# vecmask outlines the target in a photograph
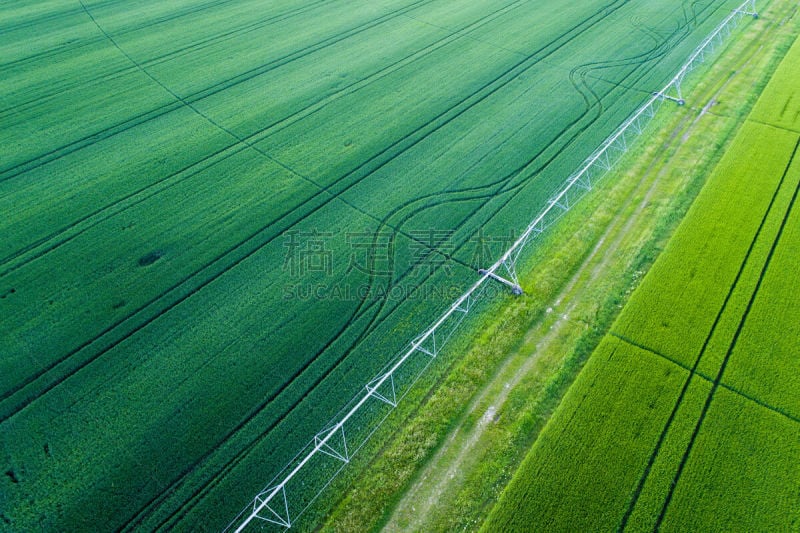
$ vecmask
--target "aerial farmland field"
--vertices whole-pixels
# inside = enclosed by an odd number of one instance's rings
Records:
[[[798,299],[798,276],[788,264],[796,264],[800,216],[797,200],[800,189],[800,124],[797,101],[800,42],[796,40],[676,233],[581,374],[496,507],[486,529],[517,529],[521,524],[538,529],[586,528],[645,531],[795,531],[800,523],[800,416]]]
[[[477,270],[495,261],[580,163],[655,91],[664,86],[704,37],[741,2],[594,1],[339,0],[78,1],[0,3],[0,453],[0,530],[221,530],[383,366],[478,278]],[[729,372],[745,388],[759,389],[758,380],[733,365]],[[763,154],[782,153],[789,134],[774,133]],[[763,294],[783,290],[767,276]],[[768,320],[757,299],[752,320]],[[775,263],[788,270],[787,252],[776,254]],[[671,340],[654,328],[655,342]]]

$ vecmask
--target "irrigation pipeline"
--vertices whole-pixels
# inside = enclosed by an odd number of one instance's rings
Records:
[[[700,65],[746,16],[758,17],[754,0],[746,0],[730,13],[704,40],[695,50],[677,73],[660,91],[656,92],[626,120],[566,181],[564,185],[505,253],[489,268],[480,270],[478,280],[464,293],[427,329],[413,340],[405,351],[400,354],[353,399],[352,406],[320,432],[224,530],[239,533],[256,520],[284,528],[289,528],[329,484],[373,433],[385,418],[380,419],[355,448],[352,444],[353,438],[348,438],[347,425],[368,406],[376,400],[392,409],[405,394],[398,395],[398,383],[403,369],[415,355],[423,354],[431,360],[416,374],[408,387],[412,386],[439,352],[482,294],[487,284],[499,281],[510,288],[514,294],[522,294],[516,271],[516,265],[526,245],[572,208],[577,201],[591,191],[596,181],[604,176],[627,150],[630,140],[641,134],[648,121],[653,118],[662,103],[667,100],[684,105],[682,85],[686,76]],[[294,513],[294,499],[287,488],[291,481],[313,466],[308,463],[320,458],[337,461],[341,464],[313,496],[304,495],[300,500],[306,504]],[[441,332],[454,316],[456,323],[443,340]]]

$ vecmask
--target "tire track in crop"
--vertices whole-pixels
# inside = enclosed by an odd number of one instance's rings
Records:
[[[601,97],[586,83],[586,75],[594,69],[610,68],[625,65],[641,65],[663,55],[657,51],[660,46],[627,59],[587,63],[574,68],[570,73],[570,79],[575,89],[585,102],[585,111],[562,129],[549,144],[542,147],[523,164],[496,181],[478,186],[453,190],[442,190],[408,200],[393,208],[382,222],[389,227],[402,227],[408,217],[404,217],[401,223],[391,222],[395,215],[409,207],[422,203],[422,208],[415,208],[414,214],[445,204],[450,201],[466,201],[496,198],[525,186],[527,179],[505,189],[504,188],[512,179],[521,175],[534,176],[549,166],[561,153],[556,154],[533,170],[527,168],[537,160],[573,127],[586,117],[586,113],[596,106],[598,114],[565,143],[564,147],[569,146],[601,116],[604,110],[602,99],[609,96],[613,88]],[[512,139],[517,132],[529,127],[533,118],[518,127],[496,148],[501,148]],[[459,177],[454,178],[455,182],[485,160],[491,154],[487,154],[465,169]],[[473,193],[485,190],[485,193],[462,198],[449,199],[456,193]],[[564,183],[556,183],[553,189],[553,193],[562,187]],[[583,72],[579,81],[572,75],[579,71]],[[432,199],[446,197],[443,201],[432,202]],[[478,210],[474,210],[469,216],[476,214]],[[633,75],[633,71],[625,77]],[[378,228],[379,232],[384,228]]]
[[[683,13],[684,21],[678,24],[677,28],[671,32],[657,31],[652,27],[645,24],[641,16],[633,16],[630,20],[631,26],[646,36],[658,43],[660,39],[666,39],[664,45],[669,47],[668,40],[676,40],[677,44],[684,39],[691,33],[692,29],[698,26],[697,20],[698,16],[696,6],[702,2],[698,0],[691,3],[691,15],[685,4],[689,2],[685,0],[681,7]],[[643,90],[632,85],[625,85],[620,85],[631,91],[638,91],[652,96],[652,91]],[[604,82],[613,84],[617,82],[598,76],[592,76],[593,78]],[[708,18],[722,6],[720,6],[710,13]],[[665,33],[667,37],[660,35]],[[704,7],[701,11],[705,11]]]
[[[669,432],[695,375],[700,376],[698,372],[699,365],[714,334],[743,275],[756,243],[759,239],[784,183],[792,162],[798,150],[799,143],[795,147],[794,151],[775,190],[760,222],[754,237],[747,250],[734,279],[716,316],[711,328],[704,341],[698,353],[670,414],[649,457],[648,462],[639,480],[617,531],[624,531],[643,490],[645,484]],[[670,488],[662,510],[663,515],[677,480],[673,479],[673,484]],[[706,412],[716,387],[712,385],[712,391],[707,398],[703,412]],[[784,222],[796,198],[798,189],[796,188],[792,203],[784,218]],[[698,424],[690,440],[691,445],[699,428]],[[720,370],[723,370],[730,353],[727,353]],[[683,467],[679,466],[676,476],[681,472]],[[700,421],[705,417],[701,412]],[[686,462],[682,458],[681,465]],[[721,378],[721,372],[716,378]],[[664,517],[660,515],[659,520]]]
[[[320,6],[338,0],[318,0],[289,11],[269,16],[243,26],[222,32],[138,63],[142,67],[150,67],[161,64],[191,53],[196,52],[243,35],[306,13],[315,9]],[[134,73],[139,69],[134,65],[119,68],[87,80],[83,80],[59,86],[57,90],[38,96],[4,109],[0,110],[0,116],[37,106],[79,88],[87,88]],[[108,39],[100,35],[92,44],[103,42]],[[115,33],[115,39],[129,32]],[[130,31],[137,31],[144,28],[137,28]],[[231,0],[224,0],[224,3]]]
[[[649,51],[626,59],[605,61],[589,62],[574,68],[570,72],[570,79],[575,89],[581,96],[585,103],[586,113],[593,107],[598,107],[598,115],[566,142],[564,147],[569,146],[597,120],[604,110],[602,99],[608,97],[614,89],[608,91],[602,96],[589,86],[585,79],[591,71],[621,66],[634,65],[642,66],[647,62],[652,61],[666,54],[671,48],[659,51],[666,43],[661,43]],[[513,177],[520,174],[554,144],[561,136],[565,135],[568,129],[574,126],[585,117],[585,114],[578,117],[559,133],[550,144],[546,145],[522,166],[516,169],[501,179],[487,186],[477,187],[466,189],[460,191],[471,191],[485,189],[493,185],[504,185]],[[506,189],[499,189],[480,196],[480,198],[493,198],[524,186],[525,182],[521,182]],[[556,154],[537,168],[528,170],[525,174],[532,175],[537,174],[549,166],[560,154]],[[399,211],[402,207],[445,193],[439,192],[411,200],[394,211]],[[616,84],[616,88],[625,88],[624,81],[635,73],[634,69],[621,82]],[[553,192],[563,187],[563,183],[557,183]],[[528,126],[529,122],[519,127],[518,131]],[[465,172],[471,170],[470,166]]]
[[[630,18],[630,23],[632,27],[640,32],[644,35],[652,40],[657,44],[663,40],[663,38],[655,28],[650,26],[645,23],[641,16],[636,15]]]
[[[664,43],[655,42],[654,48],[642,53],[625,59],[604,61],[589,62],[578,66],[569,71],[569,79],[575,89],[584,101],[586,113],[595,105],[602,105],[601,97],[587,84],[586,79],[593,70],[599,70],[606,68],[631,65],[653,60],[664,55],[653,56]],[[516,169],[499,180],[482,186],[455,190],[463,192],[469,192],[486,189],[492,186],[505,183],[512,175],[522,172],[525,168],[521,167]],[[461,178],[486,160],[492,154],[488,153],[466,168],[460,177],[454,178],[453,182],[458,182]],[[498,148],[504,147],[516,133],[528,127],[533,121],[533,119],[520,126],[503,142],[499,144]],[[552,143],[545,146],[532,157],[526,164],[527,165],[537,159],[548,149],[552,147]],[[450,189],[411,200],[406,203],[413,203],[447,192],[454,192]],[[554,138],[553,143],[566,133],[566,127]],[[583,117],[579,117],[568,125],[567,128],[575,125]],[[535,174],[540,171],[550,163],[546,163],[538,169],[531,172]],[[564,185],[559,183],[552,191],[554,193]],[[622,83],[616,83],[617,87],[628,88]],[[498,193],[492,192],[488,194],[492,196]],[[575,74],[582,72],[580,78]],[[613,85],[615,82],[605,82]]]
[[[229,435],[224,438],[223,442],[228,440],[230,436],[236,433],[243,427],[268,404],[272,402],[278,394],[280,394],[283,390],[281,389],[268,397],[238,424]],[[308,364],[311,364],[333,341],[333,340],[328,343],[328,345],[318,352],[313,359],[310,359]],[[218,448],[217,446],[202,457],[196,464],[202,462]],[[181,474],[181,478],[185,477],[190,472],[194,469],[195,465],[194,465]],[[290,380],[287,380],[287,383],[297,379],[299,373],[292,376]],[[168,491],[164,491],[161,496],[157,497],[158,500],[167,495]],[[569,33],[580,27],[584,23],[582,23],[572,29]],[[604,14],[603,19],[610,14],[611,11]],[[562,47],[567,43],[561,43],[557,49]],[[336,339],[340,336],[342,332],[336,333]],[[531,57],[535,56],[538,52],[538,51],[531,55]],[[597,13],[601,13],[605,10],[602,10]],[[622,6],[617,6],[615,10]],[[596,24],[598,22],[594,22],[592,25]],[[570,40],[576,37],[572,36]],[[556,50],[553,50],[549,53],[552,53]],[[137,523],[141,521],[140,518]],[[548,44],[545,48],[549,46]]]
[[[579,35],[586,31],[585,25],[594,26],[598,21],[594,19],[600,15],[600,21],[618,8],[609,11],[605,8],[577,24],[568,31],[500,74],[451,107],[365,161],[357,167],[294,210],[293,215],[301,206],[309,209],[289,224],[276,225],[280,220],[268,224],[255,232],[165,291],[144,304],[127,316],[109,326],[98,334],[51,363],[34,377],[11,393],[0,397],[1,402],[80,352],[93,345],[125,324],[129,319],[152,308],[167,296],[184,291],[189,293],[176,295],[174,301],[163,303],[162,308],[127,331],[120,333],[121,337],[110,341],[78,366],[23,401],[21,405],[12,408],[10,413],[0,415],[0,423],[9,418],[21,409],[76,373],[81,369],[200,290],[246,259],[304,218],[320,210],[326,203],[309,204],[324,192],[335,198],[341,195],[367,176],[378,170],[400,155],[449,123],[472,107],[500,89],[516,77],[520,68],[529,69],[528,61],[538,62],[535,56],[543,50],[553,47],[552,54],[577,36],[573,35],[559,44],[563,37],[577,31]],[[191,289],[186,288],[190,282],[204,271],[208,276]],[[235,259],[229,259],[230,263],[221,267],[216,264],[221,260],[236,253]],[[333,187],[344,180],[345,186],[337,191]],[[264,239],[257,244],[251,242],[260,236]],[[630,0],[615,0],[611,5],[620,2],[626,3]],[[273,230],[271,234],[263,236]]]
[[[745,309],[740,319],[735,333],[726,352],[692,433],[688,444],[682,456],[655,524],[654,530],[659,531],[673,497],[675,489],[679,482],[702,426],[705,420],[716,392],[720,386],[724,374],[733,352],[738,342],[774,255],[796,203],[800,189],[800,182],[795,189],[789,205],[784,214],[778,231],[772,243],[765,261],[759,273],[758,280]],[[782,188],[783,184],[800,146],[800,138],[795,146],[792,154],[782,177],[778,191]],[[763,225],[773,206],[774,201],[777,196],[777,191],[769,207],[756,236],[751,244],[750,251],[760,236]]]
[[[271,428],[266,431],[256,440],[246,447],[239,456],[228,462],[225,466],[207,485],[212,487],[217,484],[219,479],[232,467],[237,465],[242,456],[247,454],[260,439],[266,436],[272,428]],[[171,516],[161,523],[159,527],[165,526],[167,523],[175,517],[175,512]],[[475,198],[463,198],[458,201],[473,201]],[[431,206],[424,206],[416,211],[419,211],[423,210]],[[412,214],[404,218],[413,218],[415,213]],[[484,198],[488,195],[481,195],[480,198]],[[207,486],[206,488],[200,490],[209,490]],[[189,505],[190,509],[194,505]],[[203,495],[197,495],[201,497]]]
[[[64,53],[72,53],[88,46],[104,42],[104,37],[92,37],[57,45],[53,48],[25,57],[3,63],[0,63],[0,69],[16,66],[20,66],[40,59],[49,58]],[[239,0],[213,0],[203,4],[193,5],[187,9],[180,10],[169,15],[165,15],[134,27],[129,27],[116,33],[117,36],[121,36],[185,17],[222,5]],[[49,17],[55,20],[68,16],[81,17],[83,10],[79,7],[65,14],[55,14]],[[26,26],[40,26],[41,20],[26,24]],[[13,27],[5,31],[11,32],[18,29]],[[98,5],[92,5],[92,9],[102,7]]]
[[[452,198],[453,191],[436,192],[404,202],[390,213],[387,219],[409,207],[421,203],[410,213],[404,214],[400,221],[387,226],[402,228],[406,222],[422,212],[452,202],[469,202],[496,199],[510,194],[509,198],[499,206],[487,220],[492,219],[504,209],[528,183],[530,179],[551,165],[566,148],[570,146],[602,116],[604,109],[602,99],[610,96],[615,89],[610,89],[602,97],[589,87],[584,76],[580,82],[572,80],[575,90],[583,97],[585,104],[585,111],[565,127],[549,144],[544,146],[525,163],[502,178],[489,185],[460,190],[456,192],[485,190],[485,193],[464,197]],[[583,120],[591,109],[596,109],[596,114],[567,140],[559,151],[555,153],[548,159],[534,168],[528,168],[573,127]],[[581,69],[584,73],[590,71],[589,65],[594,65],[598,69],[623,64],[625,60],[589,63],[573,70]],[[463,228],[469,220],[485,207],[483,203],[456,226],[456,230]],[[645,61],[635,61],[651,55],[656,49],[628,60],[627,64],[644,65]],[[563,182],[554,184],[553,193],[563,187]],[[509,186],[514,177],[522,177],[520,181]],[[530,122],[518,128],[524,129]],[[649,60],[664,54],[658,54]],[[606,62],[610,66],[601,66]],[[635,70],[627,75],[634,75]]]
[[[75,7],[68,10],[56,12],[49,12],[33,19],[6,26],[0,26],[0,28],[4,33],[42,24],[44,22],[61,18],[71,15],[79,15],[82,11],[79,7]],[[98,7],[102,6],[104,7],[121,3],[125,0],[109,0],[105,2],[99,2],[95,5]]]
[[[323,40],[244,72],[168,103],[146,111],[73,141],[28,160],[0,170],[0,183],[12,179],[25,173],[78,151],[86,147],[124,132],[144,123],[198,102],[300,59],[381,25],[406,13],[437,0],[416,0],[411,4],[355,27],[341,32]],[[140,67],[143,73],[147,74],[147,70]],[[128,56],[132,63],[137,64],[133,59]]]
[[[683,22],[678,23],[676,29],[666,32],[667,37],[661,37],[659,33],[644,26],[638,16],[631,17],[630,22],[633,27],[664,48],[663,56],[670,51],[687,37],[697,25],[697,12],[693,9],[690,15],[685,6],[683,6]],[[652,92],[637,88],[633,85],[625,84],[624,80],[616,81],[589,73],[581,74],[585,67],[594,65],[594,63],[589,63],[577,66],[570,71],[570,79],[576,84],[574,79],[579,76],[584,79],[580,83],[585,84],[585,78],[588,77],[632,91],[638,91],[652,96]],[[602,68],[613,68],[617,66],[627,66],[626,59],[621,59],[619,65],[615,65],[610,62]],[[717,11],[719,7],[708,14],[707,19]],[[563,68],[557,64],[551,64],[555,68]],[[692,5],[701,3],[696,1]]]
[[[69,225],[40,239],[0,260],[0,265],[5,265],[27,254],[26,258],[0,272],[1,277],[54,250],[94,226],[122,211],[113,209],[123,202],[128,202],[126,209],[152,196],[149,191],[175,178],[170,187],[180,182],[195,176],[197,172],[180,176],[188,171],[195,165],[200,165],[205,170],[205,163],[213,158],[220,157],[215,162],[221,162],[283,130],[293,124],[314,114],[334,102],[368,86],[446,46],[521,5],[526,2],[518,0],[486,16],[399,60],[364,78],[345,87],[333,94],[319,99],[300,110],[274,121],[263,128],[242,138],[225,131],[234,141],[223,148],[153,183],[90,213]],[[57,243],[51,241],[68,232],[72,233]],[[147,196],[131,204],[135,197],[147,192]],[[83,228],[75,232],[75,226],[83,224]],[[227,150],[233,150],[223,156],[219,155]],[[97,221],[91,221],[101,215],[105,215]],[[313,184],[319,189],[319,185]]]

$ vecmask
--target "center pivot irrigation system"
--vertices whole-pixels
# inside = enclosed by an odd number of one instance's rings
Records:
[[[685,76],[699,66],[733,30],[745,16],[758,17],[754,0],[746,0],[720,23],[716,28],[696,49],[675,76],[627,119],[566,181],[564,185],[506,252],[490,268],[479,270],[479,279],[461,296],[427,329],[417,337],[350,401],[329,424],[312,439],[224,530],[238,533],[254,525],[290,528],[366,442],[433,361],[481,296],[490,282],[500,282],[517,295],[523,294],[516,272],[516,264],[527,243],[540,234],[572,208],[575,203],[592,190],[594,184],[606,174],[653,117],[663,102],[669,100],[684,105],[682,86]]]

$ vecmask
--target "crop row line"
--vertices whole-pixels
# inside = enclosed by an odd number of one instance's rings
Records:
[[[376,27],[405,13],[430,3],[435,0],[417,0],[411,4],[329,37],[245,71],[187,95],[138,114],[112,125],[51,150],[25,161],[0,170],[0,181],[6,181],[98,142],[117,135],[145,123],[184,107],[188,104],[193,104],[246,82],[280,67],[298,60]],[[148,71],[142,67],[137,66],[143,73]],[[124,53],[133,64],[138,64]]]
[[[90,45],[104,40],[103,36],[68,42],[68,45],[62,45],[37,53],[0,64],[0,68],[4,69],[25,64],[30,62],[64,53],[70,53]],[[190,9],[179,10],[168,15],[164,15],[139,25],[131,27],[117,33],[117,36],[135,32],[168,22],[212,8],[229,3],[236,0],[212,0],[198,5],[192,5]],[[82,15],[83,9],[79,6],[65,12],[53,13],[44,17],[37,18],[14,25],[4,29],[4,33],[15,31],[31,26],[40,26],[49,20],[57,20],[62,23],[66,17]],[[95,4],[91,7],[96,10],[101,7]],[[6,110],[0,110],[1,113]]]
[[[143,66],[152,67],[224,42],[240,36],[291,18],[312,10],[321,4],[328,3],[333,0],[319,0],[294,9],[262,18],[249,23],[199,40],[154,57],[138,62]],[[71,84],[60,84],[52,91],[0,110],[0,116],[11,111],[17,111],[37,105],[80,87],[84,90],[94,85],[124,76],[138,70],[137,65],[131,65],[106,72],[88,80],[78,81]],[[106,35],[101,35],[96,39],[99,43],[107,40]],[[116,39],[129,32],[123,31],[114,34]],[[137,31],[145,28],[150,25],[145,25],[128,31]],[[66,52],[65,50],[57,49],[54,53]],[[77,46],[66,51],[75,52]],[[225,3],[231,0],[224,0],[220,3]]]

